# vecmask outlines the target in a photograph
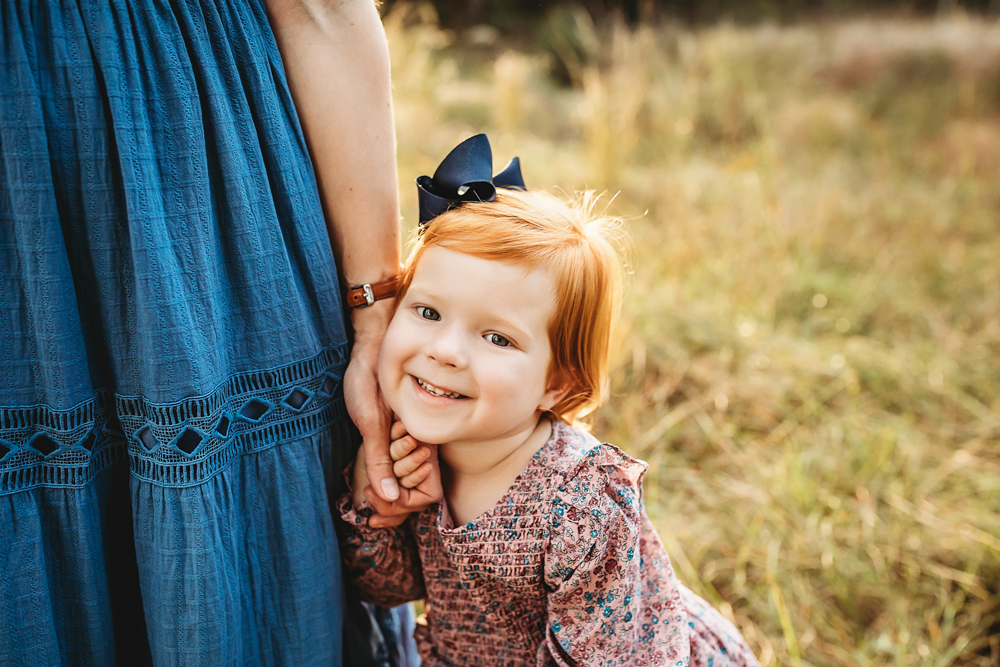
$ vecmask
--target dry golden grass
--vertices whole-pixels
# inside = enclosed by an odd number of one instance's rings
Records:
[[[431,172],[449,148],[475,131],[489,132],[498,164],[520,154],[529,187],[620,192],[609,211],[630,219],[634,268],[610,399],[597,416],[595,432],[651,464],[645,484],[647,505],[682,579],[733,618],[765,665],[998,665],[1000,649],[1000,24],[967,19],[933,22],[853,22],[783,28],[716,28],[693,32],[671,26],[593,28],[581,15],[561,15],[549,43],[556,56],[506,50],[486,32],[475,46],[459,47],[424,14],[400,10],[386,17],[393,59],[404,215],[410,224],[417,217],[413,177]],[[568,88],[550,80],[555,57],[573,82]]]

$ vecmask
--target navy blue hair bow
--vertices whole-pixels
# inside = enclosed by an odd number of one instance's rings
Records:
[[[526,189],[521,173],[519,159],[515,157],[496,175],[492,177],[492,154],[490,144],[485,134],[478,134],[460,143],[443,160],[431,178],[425,175],[417,178],[419,209],[419,221],[422,226],[442,213],[467,201],[480,201],[487,202],[496,200],[496,188]]]

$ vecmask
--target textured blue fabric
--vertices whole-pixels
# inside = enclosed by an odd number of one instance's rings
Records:
[[[352,441],[339,387],[348,354],[336,273],[309,157],[265,12],[259,1],[6,0],[0,4],[0,544],[0,665],[313,665],[340,665],[343,599],[337,543],[327,505]]]

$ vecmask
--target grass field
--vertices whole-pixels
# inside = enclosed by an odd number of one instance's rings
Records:
[[[595,27],[577,13],[555,15],[540,34],[547,50],[512,50],[486,29],[457,38],[439,31],[426,11],[399,9],[385,17],[393,58],[403,211],[409,225],[417,218],[413,177],[430,172],[452,146],[475,131],[489,132],[498,166],[518,153],[529,187],[608,192],[609,213],[627,218],[633,239],[632,276],[608,402],[595,417],[595,433],[649,462],[646,503],[682,579],[736,621],[764,665],[1000,665],[1000,23],[962,18],[932,22],[874,20],[786,27],[683,29],[676,26]]]

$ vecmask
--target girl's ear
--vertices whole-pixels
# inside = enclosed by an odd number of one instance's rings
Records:
[[[550,386],[543,395],[538,408],[546,412],[550,410],[567,396],[573,387],[573,378],[565,374],[560,374],[560,376],[554,378]]]

